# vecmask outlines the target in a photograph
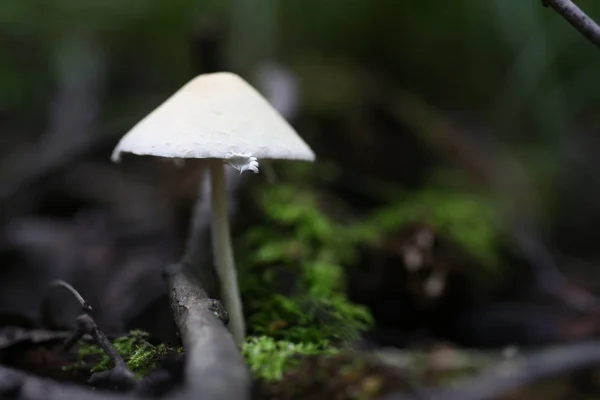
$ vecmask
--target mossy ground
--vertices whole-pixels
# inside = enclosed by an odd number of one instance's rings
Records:
[[[310,186],[280,184],[259,187],[252,203],[260,219],[244,231],[239,242],[238,265],[250,337],[243,347],[243,351],[256,377],[284,391],[291,389],[285,387],[290,371],[311,363],[323,363],[327,374],[335,374],[340,368],[326,368],[348,361],[344,349],[364,332],[373,326],[374,321],[368,309],[347,299],[345,273],[356,261],[360,245],[375,243],[403,226],[417,222],[429,223],[454,240],[491,272],[497,265],[497,233],[493,228],[489,209],[484,201],[469,193],[456,193],[434,185],[411,195],[406,195],[359,218],[354,218],[343,203]],[[314,378],[314,374],[308,371],[307,381],[303,383],[294,378],[299,385],[311,385],[309,377]],[[330,379],[344,381],[343,375]]]

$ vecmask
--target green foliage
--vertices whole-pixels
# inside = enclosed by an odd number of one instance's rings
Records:
[[[267,381],[280,380],[288,369],[295,367],[302,356],[322,354],[332,354],[336,353],[336,349],[329,346],[327,342],[317,343],[294,343],[289,341],[283,340],[278,341],[270,337],[264,336],[250,337],[242,345],[242,353],[246,359],[253,373],[257,376]]]
[[[164,358],[168,354],[177,350],[169,348],[163,344],[155,345],[148,342],[149,334],[139,330],[132,330],[128,335],[116,339],[113,343],[114,347],[124,359],[131,370],[139,377],[143,376],[155,368],[157,362]],[[107,355],[96,345],[82,343],[78,351],[79,365],[85,365],[85,360],[91,357],[101,357],[101,361],[92,367],[91,372],[105,371],[113,366],[111,361]]]
[[[260,190],[258,201],[264,214],[265,223],[251,228],[244,236],[241,269],[241,289],[248,312],[249,326],[252,333],[270,336],[295,342],[316,343],[327,341],[338,344],[354,339],[372,323],[372,317],[365,307],[351,303],[345,295],[344,274],[343,266],[352,259],[355,242],[352,231],[333,220],[322,211],[314,194],[290,185],[279,185]],[[289,293],[281,293],[282,280],[291,280]]]

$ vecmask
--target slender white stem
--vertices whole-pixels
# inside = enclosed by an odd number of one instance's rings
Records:
[[[225,180],[224,165],[222,160],[210,160],[211,198],[212,218],[211,223],[213,250],[214,258],[221,288],[221,299],[230,317],[229,328],[238,345],[245,339],[245,326],[242,305],[238,285],[237,275],[231,242],[228,218],[228,210]]]

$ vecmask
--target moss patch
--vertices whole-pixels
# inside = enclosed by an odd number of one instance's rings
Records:
[[[354,231],[335,221],[321,209],[317,196],[311,191],[306,191],[290,185],[280,185],[260,190],[257,200],[265,222],[248,229],[242,239],[239,268],[242,279],[240,284],[247,311],[249,330],[251,334],[299,343],[319,344],[325,341],[334,344],[340,344],[355,339],[372,324],[372,317],[365,307],[350,302],[346,297],[344,264],[352,259],[354,243]]]
[[[155,345],[149,342],[150,335],[146,332],[138,330],[132,330],[128,335],[115,339],[113,342],[114,347],[124,359],[130,369],[135,373],[138,378],[143,376],[155,369],[157,364],[167,356],[176,352],[181,352],[181,349],[176,349],[170,348],[163,344]],[[91,364],[91,360],[100,360],[91,366],[90,372],[96,372],[108,370],[113,367],[112,363],[108,356],[95,344],[82,343],[78,350],[78,362],[70,368],[89,368]]]
[[[265,336],[248,338],[242,346],[242,353],[246,359],[249,365],[251,370],[256,377],[265,381],[271,381],[280,380],[288,370],[297,366],[304,356],[323,354],[334,354],[338,351],[325,342],[319,344],[311,343],[301,343],[297,344],[289,341],[281,340],[278,341],[272,338]]]

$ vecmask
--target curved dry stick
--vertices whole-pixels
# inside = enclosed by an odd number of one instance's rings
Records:
[[[525,358],[514,361],[503,362],[498,366],[455,384],[451,388],[443,389],[426,389],[421,391],[421,395],[428,400],[491,400],[523,388],[533,383],[556,376],[562,373],[600,365],[600,342],[593,341],[567,345],[541,350]],[[381,397],[379,400],[416,400],[411,395],[404,393],[398,393]]]
[[[599,48],[600,46],[600,26],[593,20],[586,15],[579,7],[569,0],[542,0],[543,5],[552,8],[588,39]]]
[[[62,287],[69,291],[76,299],[80,304],[83,311],[88,313],[92,312],[92,308],[76,289],[72,287],[68,282],[58,279],[51,282],[49,286],[51,287]]]

